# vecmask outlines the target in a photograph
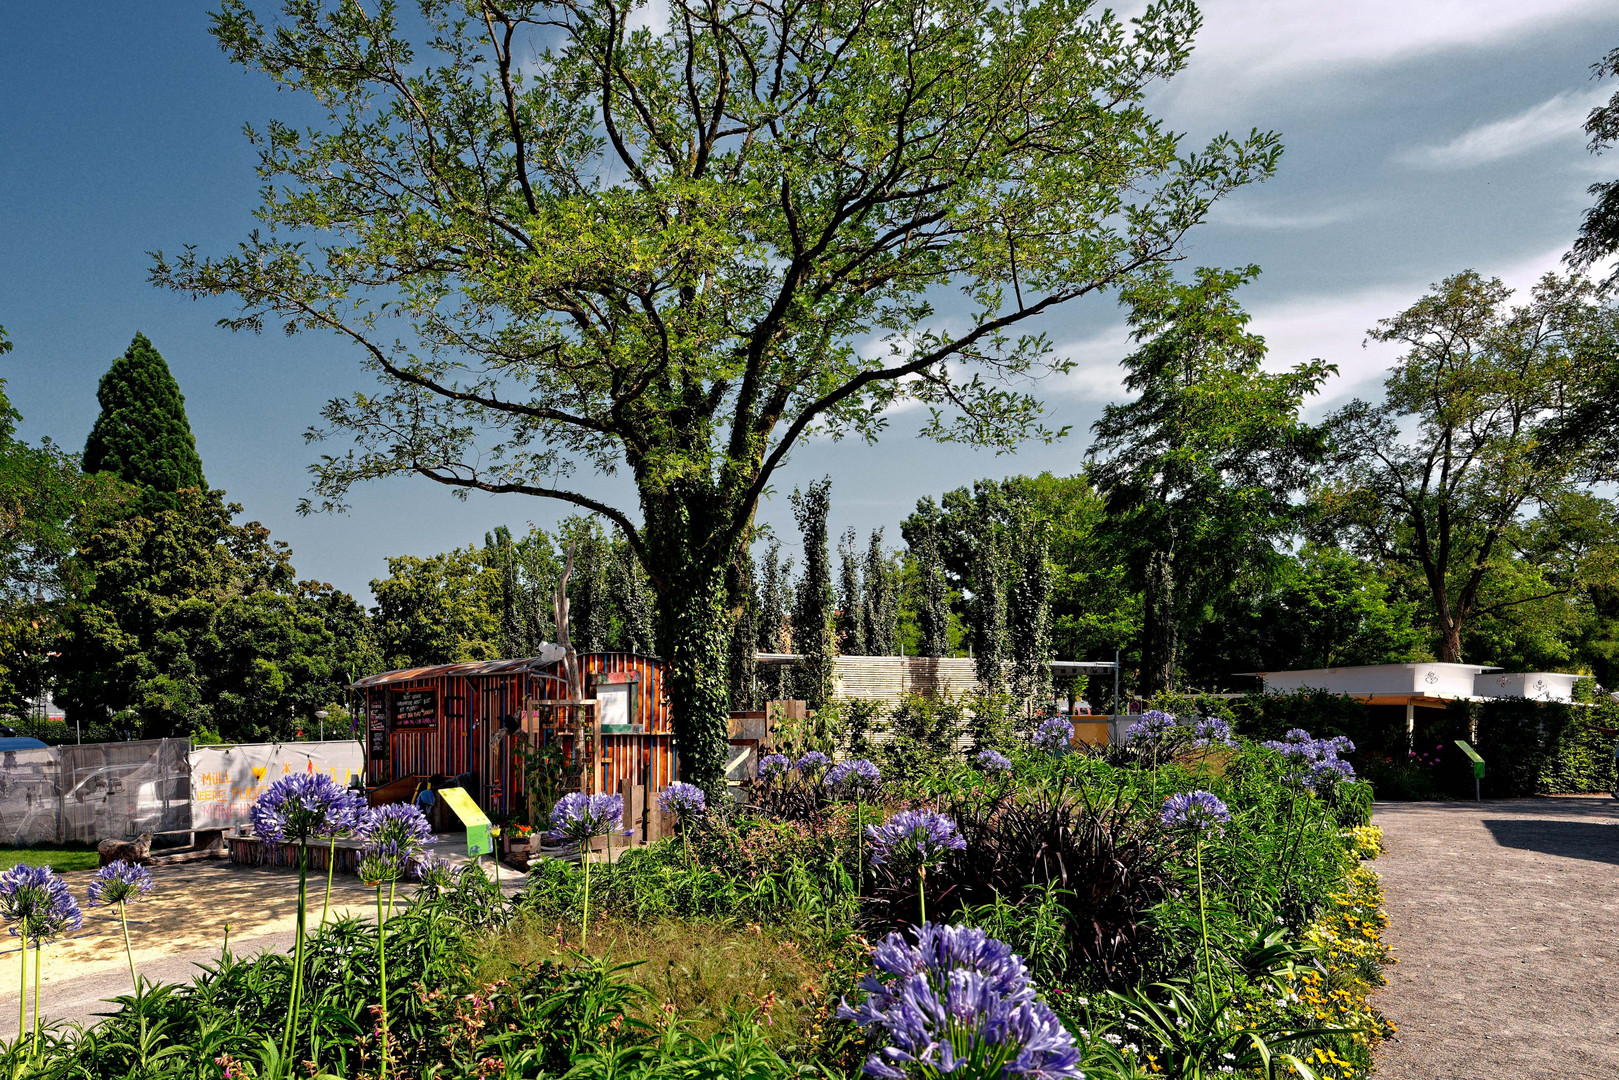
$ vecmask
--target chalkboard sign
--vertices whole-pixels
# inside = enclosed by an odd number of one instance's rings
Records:
[[[387,728],[385,722],[380,719],[372,719],[369,724],[368,731],[368,755],[371,759],[379,760],[387,758]]]
[[[436,689],[397,691],[391,695],[391,714],[394,728],[430,728],[436,726],[438,719],[438,698]]]

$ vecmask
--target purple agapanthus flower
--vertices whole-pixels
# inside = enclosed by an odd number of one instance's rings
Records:
[[[108,906],[142,900],[153,887],[153,879],[145,867],[123,860],[116,860],[96,871],[87,890],[88,906]]]
[[[1229,723],[1224,719],[1217,717],[1199,717],[1194,719],[1191,728],[1193,747],[1235,746],[1236,742]]]
[[[0,917],[9,922],[11,935],[24,937],[31,942],[49,942],[67,930],[75,930],[82,926],[82,913],[65,882],[48,867],[19,864],[0,875]]]
[[[1008,772],[1014,767],[1011,760],[1004,755],[992,749],[986,749],[979,752],[974,759],[981,770],[987,773]]]
[[[1315,739],[1304,729],[1290,729],[1282,740],[1265,741],[1262,746],[1280,752],[1294,766],[1288,777],[1320,794],[1339,782],[1353,778],[1355,774],[1352,765],[1339,756],[1355,750],[1352,740],[1342,736],[1324,739]]]
[[[806,775],[817,774],[831,763],[827,755],[818,751],[809,751],[800,757],[793,765],[799,772]]]
[[[665,813],[670,813],[683,820],[700,815],[706,808],[706,793],[699,786],[675,780],[658,795],[658,804]]]
[[[274,782],[256,799],[250,811],[250,819],[256,836],[274,842],[301,842],[347,835],[356,829],[365,804],[362,795],[339,784],[325,773],[291,773]]]
[[[760,777],[767,779],[785,775],[792,766],[791,760],[783,754],[773,753],[766,756],[760,760],[758,773]]]
[[[1071,747],[1074,731],[1072,723],[1061,717],[1055,716],[1049,718],[1042,723],[1033,736],[1033,744],[1037,749],[1054,754],[1064,753]]]
[[[898,813],[881,826],[867,826],[866,834],[873,847],[872,865],[879,866],[892,861],[915,866],[930,866],[942,859],[946,851],[965,849],[965,841],[957,831],[956,823],[948,816],[929,810],[914,811],[906,810]]]
[[[1124,740],[1127,745],[1158,744],[1169,738],[1177,726],[1176,715],[1159,710],[1149,710],[1142,713],[1139,719],[1130,725],[1124,733]]]
[[[597,794],[591,795],[575,792],[563,796],[553,807],[550,815],[551,829],[547,835],[550,839],[582,847],[595,837],[607,834],[622,823],[623,800],[621,795]]]
[[[363,843],[360,852],[360,876],[369,883],[400,881],[419,877],[429,866],[425,847],[437,842],[420,808],[414,804],[396,803],[367,808],[359,817],[354,830]]]
[[[1209,832],[1220,833],[1231,818],[1230,811],[1224,802],[1210,792],[1196,790],[1172,795],[1165,800],[1160,816],[1160,822],[1164,827],[1186,829],[1200,835]]]
[[[852,759],[832,765],[825,774],[824,783],[841,795],[865,796],[877,788],[881,779],[881,772],[874,762],[864,759]]]
[[[858,984],[865,995],[856,1008],[842,1001],[836,1015],[882,1035],[886,1045],[868,1057],[862,1072],[879,1080],[957,1073],[972,1078],[1028,1077],[1032,1080],[1082,1080],[1081,1055],[1073,1037],[1051,1009],[1037,998],[1023,961],[1010,947],[977,929],[926,924],[915,930],[916,945],[893,932],[873,952],[873,970]]]

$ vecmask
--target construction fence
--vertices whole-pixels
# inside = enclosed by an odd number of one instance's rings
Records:
[[[0,847],[22,847],[40,844],[96,844],[102,839],[225,828],[246,822],[251,802],[269,783],[292,772],[323,772],[346,785],[361,769],[361,747],[353,741],[193,746],[188,738],[59,746],[0,752]]]
[[[4,752],[0,765],[0,846],[14,847],[48,843],[95,843],[104,838],[189,829],[191,816],[189,766],[190,739],[157,740],[83,744]]]

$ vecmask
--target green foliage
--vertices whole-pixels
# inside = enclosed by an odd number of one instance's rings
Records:
[[[791,651],[790,623],[792,558],[782,559],[779,541],[772,539],[766,544],[759,571],[759,606],[757,646],[759,652],[780,654]],[[792,692],[788,668],[773,664],[761,674],[757,703],[789,698]]]
[[[943,775],[957,760],[956,739],[967,723],[967,705],[963,699],[946,694],[938,695],[906,694],[881,725],[885,737],[879,744],[879,763],[886,775],[901,776],[916,781]]]
[[[244,309],[228,326],[336,333],[353,344],[382,385],[329,403],[324,433],[353,437],[355,446],[318,461],[313,506],[340,506],[356,482],[412,474],[458,488],[556,498],[615,521],[659,592],[658,633],[685,763],[705,783],[723,767],[726,651],[731,626],[721,582],[780,466],[812,435],[877,439],[903,400],[928,408],[927,436],[1001,448],[1057,436],[1023,379],[1071,367],[1032,324],[1041,313],[1180,257],[1184,239],[1221,196],[1273,173],[1280,148],[1274,134],[1220,135],[1194,150],[1147,111],[1146,93],[1184,67],[1201,17],[1190,0],[1155,3],[1129,21],[1083,0],[1039,0],[1010,9],[972,0],[920,0],[787,11],[747,4],[682,5],[665,26],[632,28],[615,5],[594,1],[563,11],[529,0],[467,19],[458,5],[430,2],[417,17],[289,0],[269,26],[241,0],[225,0],[213,30],[230,59],[315,103],[319,119],[255,129],[266,226],[227,256],[156,256],[154,280],[194,295],[237,295]],[[569,478],[591,472],[633,480],[635,503],[613,507]]]
[[[184,406],[184,399],[164,359],[143,334],[137,333],[126,352],[114,361],[98,386],[97,397],[101,410],[87,441],[82,464],[87,473],[107,472],[138,489],[132,510],[146,517],[178,507],[177,493],[187,489],[208,490]]]
[[[388,557],[389,577],[370,582],[375,597],[379,642],[390,668],[494,659],[499,658],[502,641],[500,620],[501,574],[485,564],[482,553],[470,547],[426,558],[406,555]]]
[[[187,489],[174,493],[175,506],[149,517],[130,514],[128,505],[117,501],[75,521],[77,548],[66,569],[70,592],[62,614],[63,637],[53,664],[58,697],[72,718],[93,729],[116,717],[114,729],[148,737],[202,734],[244,741],[286,738],[314,723],[313,712],[339,699],[341,687],[381,662],[368,640],[363,614],[354,600],[324,584],[297,582],[286,545],[273,541],[260,523],[234,524],[241,507],[223,502],[222,493]]]
[[[910,605],[913,612],[917,638],[915,648],[916,655],[938,658],[951,655],[951,591],[947,581],[939,512],[930,496],[918,502],[917,511],[903,523],[902,532],[911,552]]]
[[[1370,337],[1406,349],[1386,381],[1383,403],[1353,402],[1331,417],[1334,471],[1314,495],[1322,510],[1321,529],[1410,576],[1433,628],[1440,661],[1461,662],[1465,636],[1479,619],[1517,606],[1578,592],[1591,569],[1607,570],[1606,558],[1588,566],[1591,547],[1557,534],[1600,527],[1599,549],[1613,547],[1614,527],[1578,506],[1596,470],[1603,445],[1588,420],[1616,372],[1619,308],[1601,302],[1584,278],[1547,275],[1531,289],[1528,304],[1513,306],[1507,286],[1469,270],[1447,278],[1409,308],[1379,324]]]
[[[1193,282],[1182,284],[1161,268],[1123,293],[1137,350],[1124,360],[1126,388],[1138,396],[1129,404],[1109,404],[1093,427],[1096,438],[1088,453],[1099,462],[1090,475],[1109,506],[1109,527],[1124,550],[1143,597],[1142,690],[1149,695],[1175,685],[1187,614],[1229,584],[1234,567],[1269,564],[1277,558],[1274,546],[1300,519],[1294,495],[1305,487],[1320,447],[1317,433],[1298,418],[1303,403],[1336,368],[1317,359],[1277,374],[1263,370],[1264,341],[1247,329],[1249,317],[1235,300],[1236,289],[1257,277],[1257,266],[1235,271],[1199,269]]]
[[[1619,181],[1598,181],[1589,187],[1588,194],[1596,197],[1596,202],[1585,214],[1578,236],[1568,257],[1570,264],[1578,269],[1592,269],[1619,250]],[[1619,91],[1607,101],[1590,112],[1584,126],[1592,153],[1601,153],[1619,140]],[[1614,48],[1592,67],[1593,75],[1599,79],[1619,74],[1619,48]],[[1610,289],[1619,281],[1619,269],[1610,269],[1604,285]]]
[[[862,618],[866,631],[866,648],[869,655],[892,656],[899,654],[899,604],[900,574],[897,558],[883,548],[883,530],[879,528],[871,532],[862,572]]]
[[[838,653],[842,655],[868,655],[868,631],[866,603],[860,578],[859,555],[856,546],[856,532],[850,527],[840,539],[836,607],[833,618],[834,634]]]

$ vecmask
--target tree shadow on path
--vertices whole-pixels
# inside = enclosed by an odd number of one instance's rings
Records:
[[[1502,847],[1538,852],[1554,856],[1619,865],[1619,826],[1612,823],[1545,819],[1484,819],[1482,823]]]

